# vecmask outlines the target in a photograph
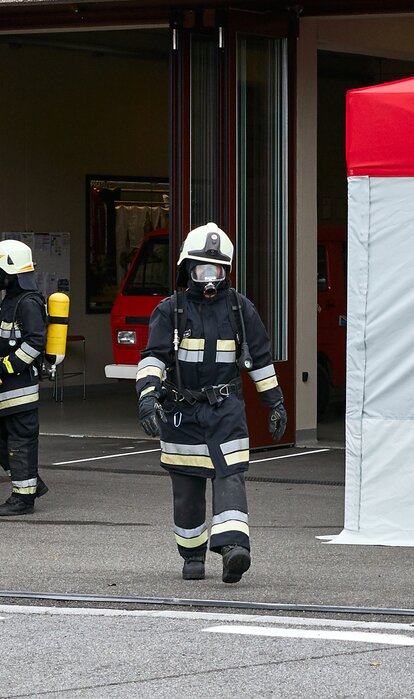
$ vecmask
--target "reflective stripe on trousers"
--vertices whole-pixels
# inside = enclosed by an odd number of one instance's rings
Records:
[[[212,406],[207,402],[199,402],[194,405],[189,405],[184,401],[180,402],[164,401],[164,409],[168,423],[161,422],[160,426],[161,440],[161,466],[170,472],[206,478],[227,477],[234,473],[247,470],[249,459],[249,439],[243,398],[231,393],[220,405]]]
[[[194,476],[171,473],[174,507],[174,532],[179,553],[184,558],[206,553],[208,541],[208,526],[206,520],[206,479]],[[212,503],[213,514],[210,539],[210,550],[220,553],[223,546],[231,544],[238,544],[250,549],[246,491],[243,473],[236,473],[223,478],[216,475],[212,480]]]

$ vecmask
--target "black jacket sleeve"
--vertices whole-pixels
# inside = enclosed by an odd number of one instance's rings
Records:
[[[283,395],[279,386],[272,358],[271,345],[269,337],[265,327],[253,303],[245,297],[242,297],[243,316],[245,321],[246,337],[253,363],[252,370],[248,372],[254,383],[262,401],[265,405],[272,406],[284,399]]]
[[[147,345],[145,350],[141,352],[141,358],[138,364],[136,380],[136,389],[139,399],[148,394],[154,394],[160,397],[162,379],[165,371],[173,362],[173,335],[174,331],[173,324],[173,318],[172,299],[169,297],[161,302],[154,310],[151,316],[149,326],[149,336]]]

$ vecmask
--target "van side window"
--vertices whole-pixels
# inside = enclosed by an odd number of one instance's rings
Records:
[[[154,295],[167,296],[169,293],[169,252],[168,237],[161,238],[157,237],[151,237],[143,245],[138,256],[136,258],[131,269],[127,274],[127,278],[122,293],[127,296],[143,296]]]
[[[318,245],[318,262],[317,266],[318,284],[318,291],[324,291],[328,289],[328,275],[327,260],[326,249],[325,245]]]

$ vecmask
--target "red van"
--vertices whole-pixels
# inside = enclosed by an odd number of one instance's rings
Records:
[[[168,230],[160,229],[151,232],[145,236],[132,261],[118,294],[111,312],[111,326],[114,363],[105,367],[106,378],[129,379],[135,379],[140,352],[147,345],[149,319],[153,310],[161,300],[170,294],[169,285],[169,245]]]

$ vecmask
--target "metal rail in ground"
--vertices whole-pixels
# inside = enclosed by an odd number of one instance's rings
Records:
[[[396,608],[332,605],[323,605],[292,603],[281,603],[251,602],[228,600],[191,599],[174,597],[148,597],[80,594],[46,593],[26,591],[0,591],[0,598],[13,599],[45,600],[65,602],[79,602],[116,604],[178,606],[193,607],[208,607],[220,609],[232,609],[321,613],[351,614],[360,615],[403,616],[414,616],[414,608]]]

